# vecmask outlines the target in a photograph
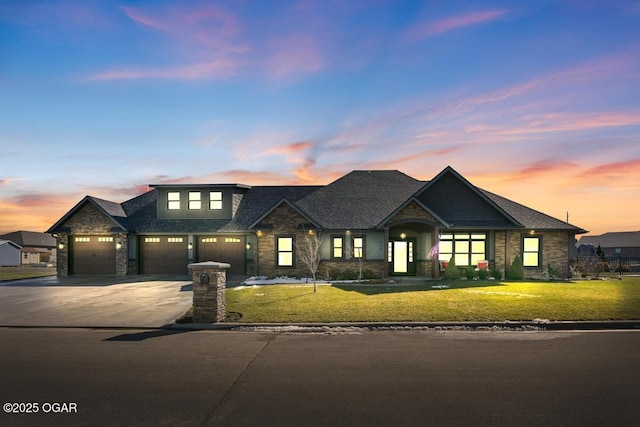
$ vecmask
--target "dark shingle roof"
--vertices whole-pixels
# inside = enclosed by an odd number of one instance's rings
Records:
[[[604,248],[640,247],[640,231],[636,231],[634,232],[609,232],[601,235],[589,236],[582,236],[579,242],[581,244],[592,244],[595,246],[599,245]]]
[[[56,246],[56,239],[49,234],[29,231],[16,231],[8,234],[0,235],[1,240],[2,239],[10,240],[19,245],[25,247],[52,247]]]
[[[424,183],[396,170],[377,170],[375,171],[354,171],[323,187],[296,203],[298,207],[326,229],[371,229],[375,227],[419,189]]]
[[[577,233],[582,233],[587,232],[580,228],[525,206],[485,190],[478,189],[483,193],[491,200],[515,219],[527,229],[537,229],[574,231]]]

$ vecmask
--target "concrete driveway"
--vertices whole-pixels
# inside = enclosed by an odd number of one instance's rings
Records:
[[[47,277],[4,282],[0,282],[0,326],[119,327],[161,327],[171,323],[184,314],[192,306],[192,283],[187,276],[170,277],[166,276],[144,276],[110,277],[90,276],[61,278],[51,276]]]

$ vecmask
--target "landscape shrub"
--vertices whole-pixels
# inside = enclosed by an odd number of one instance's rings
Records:
[[[474,276],[475,276],[475,272],[474,268],[470,266],[465,271],[465,276],[467,279],[468,280],[473,280]]]
[[[447,267],[445,270],[444,274],[444,278],[447,280],[455,280],[459,278],[459,271],[455,263],[454,257],[451,257],[451,258]]]
[[[479,280],[487,280],[488,276],[488,272],[487,269],[479,269],[478,272],[478,276]]]
[[[520,256],[517,254],[513,261],[506,274],[506,278],[512,280],[520,280],[524,279],[524,268]]]
[[[502,274],[501,270],[495,269],[493,269],[491,273],[491,277],[492,277],[496,280],[501,280],[502,278]]]

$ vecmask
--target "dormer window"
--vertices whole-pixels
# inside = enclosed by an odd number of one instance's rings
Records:
[[[210,210],[221,210],[222,208],[222,192],[220,191],[211,191],[209,194],[209,206]]]
[[[189,210],[200,210],[202,206],[201,197],[201,192],[199,191],[190,191],[189,194],[189,201],[188,206]]]
[[[167,209],[170,210],[179,210],[180,208],[180,192],[176,191],[171,191],[167,192]]]

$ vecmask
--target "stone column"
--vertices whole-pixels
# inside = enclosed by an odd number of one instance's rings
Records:
[[[226,315],[226,299],[225,295],[226,279],[226,271],[230,266],[230,264],[210,261],[205,262],[195,263],[188,264],[188,267],[192,273],[193,287],[193,323],[211,323],[224,322]]]

